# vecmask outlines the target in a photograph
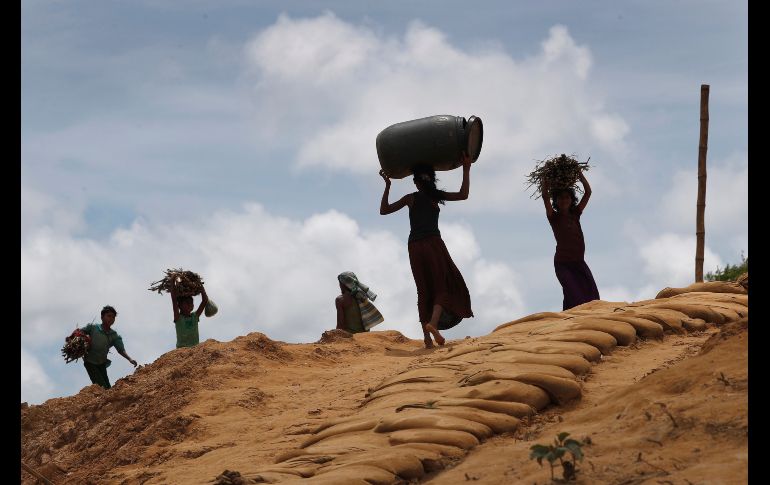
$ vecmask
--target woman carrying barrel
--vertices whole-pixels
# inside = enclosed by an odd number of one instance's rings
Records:
[[[446,341],[439,331],[453,327],[463,319],[473,316],[469,293],[463,277],[451,258],[438,229],[439,205],[447,201],[466,200],[469,194],[469,175],[472,159],[466,152],[462,154],[463,179],[459,192],[447,192],[437,189],[435,170],[431,165],[419,164],[412,167],[414,183],[418,190],[405,196],[390,205],[388,199],[391,182],[384,170],[379,171],[385,183],[379,214],[384,215],[398,211],[405,206],[409,206],[410,233],[408,240],[408,249],[410,264],[417,289],[417,299],[419,318],[422,326],[426,348],[433,348],[432,336],[440,346]]]

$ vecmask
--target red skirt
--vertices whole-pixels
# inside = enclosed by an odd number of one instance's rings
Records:
[[[408,243],[408,249],[410,264],[417,289],[417,301],[420,323],[428,323],[431,319],[434,304],[441,305],[445,311],[451,314],[439,323],[439,329],[447,329],[457,324],[461,319],[473,316],[469,292],[462,276],[449,254],[444,242],[440,236],[431,236]]]

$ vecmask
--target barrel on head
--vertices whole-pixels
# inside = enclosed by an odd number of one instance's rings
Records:
[[[483,126],[480,118],[472,116],[467,120],[463,117],[447,115],[437,115],[429,117],[398,123],[390,126],[379,133],[376,139],[377,152],[381,167],[389,177],[399,179],[409,176],[412,172],[411,167],[419,163],[426,163],[434,167],[437,172],[451,170],[461,165],[463,151],[467,152],[475,163],[480,153],[483,137]]]

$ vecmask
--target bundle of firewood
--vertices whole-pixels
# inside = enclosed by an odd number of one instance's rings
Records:
[[[163,279],[152,283],[148,291],[157,291],[160,295],[164,291],[170,293],[174,292],[178,296],[194,296],[200,294],[203,288],[203,281],[199,275],[191,271],[187,271],[181,269],[168,269],[165,271],[166,275]]]
[[[90,348],[91,342],[90,336],[85,333],[78,327],[71,335],[65,338],[65,343],[61,350],[62,354],[65,359],[65,364],[83,357],[87,354]]]
[[[581,188],[577,185],[581,172],[589,169],[588,161],[590,158],[585,162],[580,162],[573,156],[569,156],[563,154],[544,160],[538,161],[535,169],[527,176],[528,188],[534,186],[535,188],[533,195],[536,199],[541,197],[543,186],[547,184],[551,191],[573,188],[578,191],[582,192]]]

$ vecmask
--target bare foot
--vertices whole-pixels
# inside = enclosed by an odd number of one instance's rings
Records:
[[[443,346],[445,342],[445,338],[439,333],[437,329],[430,324],[428,324],[424,327],[433,335],[433,337],[436,341],[436,342],[439,346]]]
[[[432,339],[431,340],[430,336],[424,338],[425,346],[428,350],[429,349],[434,347]]]

